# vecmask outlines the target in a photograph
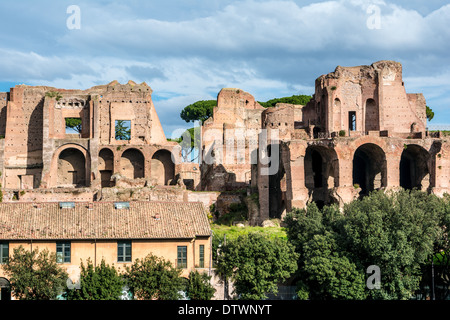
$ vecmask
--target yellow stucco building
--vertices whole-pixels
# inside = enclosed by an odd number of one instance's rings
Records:
[[[99,202],[5,203],[0,204],[0,286],[3,298],[7,298],[9,281],[1,267],[17,247],[22,246],[28,250],[45,249],[57,253],[57,260],[67,271],[71,280],[77,282],[80,275],[80,265],[90,259],[96,266],[104,259],[107,264],[115,266],[119,271],[136,260],[151,254],[161,257],[183,269],[182,276],[187,277],[190,271],[194,269],[211,270],[211,228],[203,204],[198,203],[153,202],[135,201],[132,202]]]

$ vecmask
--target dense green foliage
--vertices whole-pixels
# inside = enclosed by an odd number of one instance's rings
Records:
[[[288,97],[276,98],[269,100],[265,102],[259,102],[264,108],[273,107],[278,103],[284,103],[300,105],[305,105],[310,101],[312,97],[308,95],[295,95]]]
[[[296,261],[298,256],[294,251],[294,247],[286,241],[276,238],[272,239],[261,233],[251,233],[238,236],[236,239],[227,239],[226,244],[222,244],[217,262],[217,272],[223,277],[233,281],[235,293],[239,299],[252,299],[257,300],[266,298],[268,293],[272,293],[276,294],[278,290],[277,284],[283,281],[296,271],[297,267]]]
[[[124,276],[127,284],[135,298],[146,300],[176,300],[181,298],[180,290],[183,290],[183,278],[180,277],[182,270],[174,267],[170,261],[167,261],[162,258],[150,254],[142,259],[136,259],[134,263],[129,267],[127,266]]]
[[[65,122],[66,128],[67,130],[69,128],[72,129],[78,133],[81,133],[82,129],[82,120],[79,118],[65,118]]]
[[[199,121],[203,122],[213,115],[213,110],[217,103],[216,100],[201,100],[196,102],[185,107],[180,113],[180,117],[187,122]]]
[[[241,203],[234,203],[230,204],[228,208],[228,212],[218,217],[215,223],[220,224],[231,226],[233,222],[238,221],[244,221],[248,220],[248,210],[247,205],[243,202],[239,202]]]
[[[421,267],[429,262],[431,257],[442,248],[443,228],[448,212],[448,198],[441,198],[418,191],[403,191],[387,194],[381,192],[374,192],[369,196],[346,205],[342,215],[337,207],[325,207],[321,212],[313,203],[303,210],[295,210],[286,217],[288,239],[295,247],[300,256],[298,263],[299,297],[303,298],[318,299],[410,299],[419,287],[421,276]],[[377,265],[381,271],[381,289],[368,290],[365,283],[367,267]]]
[[[180,117],[187,122],[191,122],[198,121],[204,122],[213,115],[213,110],[217,104],[217,100],[201,100],[196,102],[185,107],[180,113]],[[301,105],[305,105],[309,102],[312,97],[307,95],[293,95],[289,97],[276,98],[269,100],[265,102],[259,102],[264,108],[273,107],[278,103],[285,103]]]
[[[51,253],[46,249],[39,252],[38,249],[32,251],[26,250],[21,246],[13,250],[13,255],[9,258],[8,263],[1,266],[9,279],[11,290],[16,297],[21,300],[54,300],[61,293],[65,286],[68,275],[56,261],[56,253]]]
[[[434,113],[430,107],[428,106],[426,106],[426,116],[428,121],[431,121],[434,117]]]
[[[196,270],[190,272],[187,286],[186,291],[187,297],[191,300],[211,300],[214,295],[215,291],[216,291],[210,282],[211,278],[207,273],[201,273]]]
[[[115,139],[118,140],[130,140],[131,136],[131,128],[128,127],[127,124],[128,121],[124,120],[116,120],[115,127]]]
[[[115,267],[107,265],[103,259],[100,265],[94,267],[91,261],[89,259],[86,266],[81,262],[80,289],[68,289],[66,292],[66,298],[69,300],[118,300],[121,296],[124,283],[122,276],[120,275]]]

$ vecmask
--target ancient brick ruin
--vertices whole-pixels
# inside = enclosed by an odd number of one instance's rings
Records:
[[[316,78],[313,98],[306,106],[285,104],[266,109],[259,104],[252,95],[240,89],[225,88],[219,92],[213,116],[203,123],[201,137],[202,164],[180,162],[180,148],[178,144],[167,140],[151,98],[152,90],[147,84],[113,82],[85,90],[66,90],[40,86],[16,86],[6,93],[0,93],[0,136],[0,166],[3,201],[68,201],[135,200],[202,201],[207,206],[221,200],[225,203],[236,201],[226,197],[238,190],[259,196],[259,209],[250,217],[255,225],[270,218],[279,218],[294,207],[304,207],[310,200],[322,205],[334,203],[341,205],[377,189],[390,190],[416,188],[440,195],[448,191],[448,141],[436,133],[430,134],[426,128],[426,103],[423,94],[408,94],[402,81],[402,64],[392,61],[380,61],[369,66],[337,67],[335,72]],[[131,130],[130,139],[118,140],[114,135],[118,120],[127,121]],[[81,119],[80,133],[67,132],[65,118]]]
[[[440,137],[439,132],[431,134],[426,130],[426,103],[423,94],[408,94],[402,81],[402,64],[392,61],[379,61],[370,66],[348,67],[337,67],[335,71],[316,79],[314,96],[307,106],[282,104],[266,109],[261,107],[251,95],[238,89],[223,89],[218,96],[218,105],[212,118],[205,122],[203,146],[207,151],[221,158],[218,162],[202,166],[202,188],[206,190],[220,189],[225,190],[246,186],[259,195],[259,221],[271,218],[279,218],[294,207],[304,207],[309,201],[315,201],[319,206],[335,203],[342,205],[378,189],[389,190],[416,188],[439,195],[448,191],[448,157],[446,153],[449,148],[447,140]],[[247,146],[233,155],[238,163],[240,158],[247,157],[240,165],[228,164],[225,157],[227,141]],[[261,173],[270,165],[271,155],[277,155],[279,163],[276,171],[269,174]],[[248,155],[258,155],[258,161],[253,164]],[[270,162],[263,163],[264,151],[269,157]],[[262,133],[268,137],[262,145]]]

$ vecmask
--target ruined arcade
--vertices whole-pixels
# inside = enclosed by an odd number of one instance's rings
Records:
[[[245,152],[240,153],[242,157],[256,152],[261,158],[266,152],[270,161],[247,162],[239,167],[213,163],[202,167],[203,180],[216,181],[216,186],[224,189],[248,185],[253,191],[258,193],[260,206],[259,221],[271,218],[282,218],[286,212],[295,207],[301,208],[313,200],[320,206],[335,203],[341,206],[374,190],[418,189],[439,195],[448,192],[448,141],[437,132],[429,133],[426,127],[426,102],[423,94],[407,93],[402,77],[402,64],[392,61],[379,61],[369,66],[347,67],[338,66],[334,72],[318,77],[315,82],[315,92],[310,102],[306,106],[279,104],[272,108],[263,108],[248,94],[238,89],[224,89],[219,94],[217,107],[212,118],[204,123],[204,148],[227,150],[222,145],[227,144],[227,136],[234,131],[257,127],[261,128],[257,134],[259,141],[254,141],[254,129],[249,135],[236,134],[235,144],[246,144]],[[279,162],[275,172],[263,175],[262,171],[271,165],[272,157],[275,153]],[[211,127],[216,131],[223,127],[224,134],[207,134]],[[227,175],[229,179],[215,180],[214,174],[221,176]],[[268,138],[261,144],[261,130]],[[228,118],[217,116],[228,111]],[[242,141],[243,135],[248,141]],[[239,160],[238,152],[235,156]]]
[[[135,200],[147,201],[158,200],[182,202],[203,202],[206,207],[219,201],[221,193],[241,190],[258,195],[259,207],[249,218],[251,224],[260,224],[269,218],[282,218],[287,211],[314,201],[320,205],[335,203],[341,205],[378,189],[389,190],[416,188],[439,195],[448,191],[448,141],[437,132],[429,133],[426,127],[426,102],[423,94],[407,93],[402,77],[402,64],[392,61],[380,61],[369,66],[337,67],[335,71],[315,79],[315,91],[308,105],[279,104],[272,108],[263,108],[251,94],[237,88],[224,88],[219,93],[213,115],[201,127],[201,146],[202,160],[199,164],[178,162],[180,151],[179,144],[167,140],[151,98],[152,90],[147,84],[113,82],[85,90],[70,90],[20,85],[0,95],[0,150],[1,182],[4,202]],[[117,139],[115,132],[118,121],[127,122],[131,132],[128,139]],[[77,134],[66,130],[66,118],[81,119],[81,127]]]

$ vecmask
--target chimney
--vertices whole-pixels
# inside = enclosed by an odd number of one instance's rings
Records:
[[[91,202],[89,203],[88,204],[88,209],[91,210],[93,209],[93,203]]]
[[[158,213],[156,213],[154,217],[155,220],[160,220],[160,214]]]

